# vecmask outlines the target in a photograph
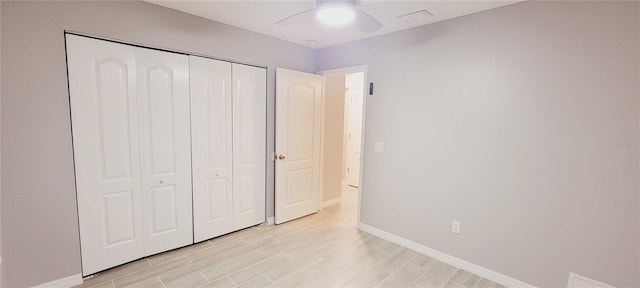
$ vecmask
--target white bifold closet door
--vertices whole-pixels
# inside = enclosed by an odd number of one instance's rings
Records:
[[[191,208],[191,195],[188,58],[184,55],[157,51],[67,34],[67,52],[72,122],[83,274],[89,275],[142,257],[193,243]]]
[[[193,157],[194,241],[198,242],[265,222],[266,106],[266,69],[195,56],[190,56],[191,106],[192,149]]]
[[[194,241],[199,242],[233,231],[232,158],[232,130],[231,63],[200,57],[190,56],[191,107],[193,168]]]
[[[190,114],[189,83],[189,63],[186,55],[141,48],[136,48],[138,107],[143,222],[143,231],[145,255],[150,255],[191,244],[193,244],[193,232],[191,171]]]
[[[232,67],[233,123],[233,226],[235,231],[241,229],[265,222],[266,155],[266,69],[257,67],[233,63]]]

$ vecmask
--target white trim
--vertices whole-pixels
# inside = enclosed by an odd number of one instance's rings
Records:
[[[491,270],[439,251],[388,232],[368,225],[358,221],[358,229],[369,233],[394,243],[431,257],[442,262],[446,263],[502,285],[509,287],[536,287],[532,285]]]
[[[325,155],[324,151],[325,147],[325,113],[326,91],[326,77],[321,75],[321,113],[320,111],[321,117],[320,138],[319,165],[318,170],[319,168],[318,200],[317,198],[318,206],[318,211],[323,209],[323,205],[322,200],[324,196],[324,167],[325,163],[324,159]]]
[[[569,278],[567,286],[569,288],[583,288],[590,287],[597,288],[595,287],[602,288],[615,288],[615,287],[599,281],[592,279],[586,277],[572,272],[569,273]]]
[[[322,204],[320,210],[322,210],[326,207],[336,204],[338,204],[342,202],[342,197],[337,197],[337,198],[329,200],[322,202]]]
[[[266,226],[267,225],[274,225],[274,217],[271,217],[267,218]]]
[[[34,288],[52,288],[71,287],[82,284],[83,283],[83,279],[81,274],[77,274],[62,278],[49,282],[35,286],[32,287]]]

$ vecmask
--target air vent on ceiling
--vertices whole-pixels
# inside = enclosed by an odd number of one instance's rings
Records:
[[[421,10],[417,11],[401,15],[395,17],[395,19],[403,23],[410,25],[414,25],[419,23],[426,22],[429,18],[433,17],[433,14],[426,10]]]

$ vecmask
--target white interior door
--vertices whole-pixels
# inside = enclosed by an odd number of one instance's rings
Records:
[[[185,55],[141,48],[136,48],[137,80],[139,107],[138,111],[139,127],[142,196],[144,227],[143,235],[146,255],[154,254],[193,243],[191,173],[190,124],[188,57]]]
[[[275,223],[278,224],[317,212],[319,192],[321,117],[321,76],[312,74],[278,68],[276,72],[276,159],[275,200]]]
[[[232,115],[231,80],[231,63],[200,57],[190,56],[191,121],[192,137],[192,152],[194,239],[198,242],[225,234],[233,231],[232,212]]]
[[[347,164],[346,171],[346,181],[349,186],[359,187],[360,170],[362,125],[363,107],[364,85],[364,72],[345,74],[346,98],[347,120],[347,147],[346,160]]]
[[[83,275],[88,275],[144,256],[142,229],[143,225],[139,157],[135,51],[134,47],[71,35],[67,35],[70,100],[73,128],[73,138],[81,245]]]
[[[233,127],[233,229],[237,230],[265,222],[266,164],[266,70],[267,69],[232,63]]]

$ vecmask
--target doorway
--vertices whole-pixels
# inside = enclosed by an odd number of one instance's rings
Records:
[[[318,72],[323,78],[323,127],[321,167],[321,208],[337,204],[357,206],[357,213],[359,213],[362,153],[364,119],[365,93],[367,91],[366,65]],[[358,199],[351,202],[350,199]]]
[[[320,72],[316,74],[312,74],[280,68],[276,69],[276,103],[275,200],[275,223],[279,224],[314,213],[325,207],[344,202],[344,193],[351,193],[349,198],[357,201],[347,201],[355,211],[359,211],[360,166],[362,161],[361,152],[365,100],[366,66],[354,67]]]

